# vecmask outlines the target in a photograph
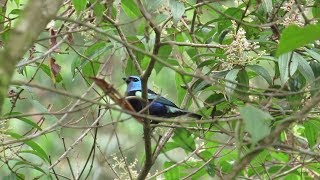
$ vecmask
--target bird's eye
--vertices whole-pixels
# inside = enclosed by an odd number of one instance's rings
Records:
[[[133,78],[134,83],[135,82],[136,82],[140,81],[136,78]]]

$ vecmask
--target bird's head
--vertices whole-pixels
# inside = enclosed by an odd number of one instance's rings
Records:
[[[129,76],[125,78],[122,79],[126,82],[127,86],[127,88],[126,92],[133,91],[141,90],[142,89],[141,85],[141,81],[140,77],[136,76]]]

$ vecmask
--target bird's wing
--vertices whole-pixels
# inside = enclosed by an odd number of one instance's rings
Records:
[[[161,104],[177,108],[179,109],[174,103],[167,99],[161,96],[149,89],[148,90],[148,99],[151,100],[155,100],[157,102],[161,103]]]
[[[169,106],[174,107],[179,109],[174,103],[165,98],[161,96],[149,89],[148,90],[148,100],[151,101],[155,100],[155,102],[157,102],[166,106]],[[135,96],[142,97],[141,92],[142,91],[134,91],[134,92],[130,94],[132,95],[134,94]]]
[[[181,115],[188,114],[192,117],[194,117],[198,119],[201,119],[201,115],[195,114],[179,108],[172,102],[165,98],[157,94],[151,90],[148,90],[148,100],[150,101],[152,101],[156,102],[152,104],[149,108],[149,112],[153,115],[159,116],[162,117],[175,117]],[[141,97],[141,91],[132,91],[127,94],[131,96],[136,96]],[[142,109],[138,109],[138,111],[140,110]]]

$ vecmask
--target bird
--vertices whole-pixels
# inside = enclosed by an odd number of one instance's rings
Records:
[[[180,109],[179,107],[169,100],[159,95],[153,91],[149,89],[148,90],[148,97],[149,105],[148,103],[149,110],[149,114],[154,116],[166,118],[170,118],[177,117],[183,115],[187,115],[188,117],[192,117],[197,119],[201,119],[202,117],[201,115],[194,113],[192,113],[186,110]],[[142,91],[142,87],[141,80],[139,76],[129,76],[125,78],[121,78],[127,83],[127,88],[125,94],[126,97],[131,96],[137,96],[141,95]],[[137,113],[138,112],[143,109],[141,108],[143,107],[141,99],[137,98],[128,98],[128,101]]]

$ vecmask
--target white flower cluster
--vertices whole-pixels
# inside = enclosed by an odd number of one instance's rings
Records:
[[[283,20],[280,24],[284,25],[286,27],[293,24],[301,27],[304,26],[304,21],[298,8],[296,4],[295,5],[295,0],[291,0],[289,1],[284,3],[282,7],[280,8],[282,9],[286,12],[287,12]],[[302,5],[301,6],[302,8]]]
[[[137,166],[138,160],[136,159],[131,163],[129,163],[126,167],[125,159],[123,158],[119,158],[114,154],[112,155],[114,161],[112,167],[117,173],[118,174],[118,178],[115,178],[115,180],[130,180],[132,178],[136,180],[139,174],[139,173],[136,166]],[[148,177],[152,176],[151,175],[150,172],[147,176]],[[130,176],[129,174],[130,171]],[[131,178],[130,177],[131,174]]]
[[[129,170],[131,175],[134,179],[138,177],[138,171],[135,169],[138,161],[136,158],[135,161],[129,164],[128,163],[128,167],[126,167],[125,160],[123,158],[119,158],[115,155],[113,155],[113,158],[114,162],[112,166],[113,169],[116,170],[119,176],[119,180],[130,179],[129,173],[128,170]]]
[[[2,120],[0,123],[0,142],[2,142],[7,138],[11,136],[4,134],[10,130],[9,128],[8,130],[8,127],[7,120]]]
[[[237,26],[236,22],[232,21],[232,25],[233,29],[231,35],[233,40],[230,44],[225,47],[226,51],[225,53],[227,56],[227,60],[226,58],[227,63],[225,63],[227,69],[230,69],[236,65],[245,65],[251,62],[253,59],[249,54],[250,51],[259,47],[257,42],[249,42],[246,38],[246,31],[242,28],[240,27],[237,32]]]

